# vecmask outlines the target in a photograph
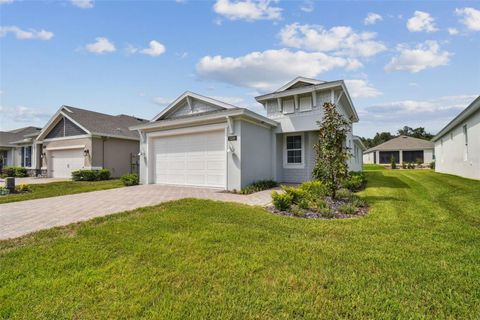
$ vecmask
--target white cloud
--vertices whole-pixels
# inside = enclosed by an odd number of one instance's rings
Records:
[[[411,48],[404,44],[398,45],[397,48],[398,55],[392,58],[389,63],[385,67],[385,71],[406,71],[415,73],[428,68],[432,68],[440,66],[447,65],[452,54],[447,51],[442,51],[437,41],[430,40],[416,46],[417,47]]]
[[[367,80],[357,79],[354,79],[350,80],[345,80],[346,85],[350,95],[355,98],[368,97],[376,97],[382,95],[382,92],[381,92],[371,84],[366,81]]]
[[[460,32],[455,28],[448,28],[448,33],[451,35],[456,35]]]
[[[282,9],[271,5],[271,4],[277,1],[263,0],[245,0],[241,1],[221,0],[217,0],[213,8],[216,13],[225,17],[231,20],[244,20],[248,21],[263,20],[277,20],[281,19],[281,15]]]
[[[0,5],[13,3],[15,1],[13,0],[0,0]]]
[[[480,31],[480,10],[475,9],[470,7],[465,7],[467,8],[457,9],[456,8],[455,13],[463,18],[459,21],[463,24],[470,30],[475,31]]]
[[[415,11],[413,16],[407,21],[407,29],[412,32],[419,32],[423,31],[430,32],[434,32],[438,30],[435,24],[435,20],[429,13],[421,11]]]
[[[149,42],[149,47],[141,50],[139,51],[140,53],[152,56],[159,56],[163,54],[166,50],[165,46],[159,42],[155,40],[153,40]]]
[[[261,52],[252,52],[239,57],[205,56],[199,62],[196,67],[198,74],[202,77],[241,86],[264,90],[274,88],[279,85],[286,82],[299,75],[313,78],[322,73],[330,70],[334,68],[346,68],[352,65],[358,65],[354,59],[348,59],[330,56],[324,53],[318,52],[291,51],[287,49],[282,49],[278,50],[268,50]]]
[[[409,115],[425,113],[438,113],[453,110],[462,110],[468,106],[477,96],[475,95],[456,95],[454,96],[443,96],[435,99],[427,100],[403,100],[379,104],[371,106],[366,108],[367,112],[402,114],[411,114]]]
[[[32,29],[27,30],[23,30],[16,26],[0,26],[0,37],[3,37],[10,33],[14,34],[16,38],[22,40],[33,39],[46,40],[50,40],[54,35],[53,33],[42,29],[42,30],[39,31]]]
[[[97,54],[101,54],[115,52],[116,50],[115,45],[106,38],[104,37],[97,37],[95,42],[86,45],[85,49],[90,52]]]
[[[363,32],[357,33],[351,27],[345,26],[336,26],[329,29],[325,29],[321,26],[315,25],[302,25],[294,23],[283,27],[279,34],[282,44],[291,47],[314,51],[325,52],[333,51],[337,55],[342,55],[368,57],[373,56],[385,50],[386,46],[381,42],[373,40],[377,34],[373,32]]]
[[[372,13],[368,13],[367,17],[364,20],[364,24],[367,25],[373,25],[377,23],[378,21],[382,21],[383,19],[384,18],[380,15],[376,13],[374,13],[370,12]]]
[[[301,4],[300,9],[301,11],[309,13],[314,11],[314,2],[311,0],[306,0]]]
[[[94,4],[93,0],[71,0],[71,3],[75,6],[80,8],[85,9],[93,8]]]
[[[49,118],[52,114],[34,108],[24,107],[26,106],[8,107],[0,106],[0,112],[3,116],[11,121],[16,122],[29,123],[43,121]]]

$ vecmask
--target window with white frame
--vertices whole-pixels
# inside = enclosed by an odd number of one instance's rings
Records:
[[[464,161],[467,161],[468,159],[468,135],[467,124],[463,125],[462,129],[464,137]]]
[[[312,110],[312,97],[310,96],[304,96],[299,98],[299,109],[302,113],[304,111],[308,111]]]
[[[304,138],[302,134],[296,134],[294,135],[286,135],[285,138],[284,167],[303,167],[304,161]]]
[[[283,108],[283,113],[285,114],[294,113],[294,100],[292,99],[282,100]]]

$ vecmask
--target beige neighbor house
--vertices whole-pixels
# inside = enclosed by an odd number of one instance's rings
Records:
[[[40,159],[39,168],[42,176],[61,178],[70,178],[72,171],[82,169],[109,169],[114,178],[136,170],[139,147],[139,136],[137,132],[130,131],[127,127],[144,123],[145,120],[125,115],[119,115],[115,116],[63,105],[48,122],[36,139],[38,154]]]
[[[0,132],[0,168],[7,166],[19,166],[27,168],[29,172],[33,175],[36,173],[35,168],[37,167],[38,159],[34,156],[36,147],[35,140],[42,128],[30,127],[21,128],[13,130]]]
[[[480,95],[464,110],[441,130],[432,140],[435,144],[435,149],[436,159],[435,170],[438,172],[453,174],[474,179],[480,179]]]
[[[266,117],[249,110],[191,92],[186,92],[176,99],[148,123],[131,127],[141,133],[140,156],[140,180],[142,184],[165,184],[216,187],[229,190],[240,189],[258,180],[272,179],[281,182],[298,183],[312,178],[312,171],[315,165],[315,154],[314,145],[318,139],[318,122],[323,118],[323,102],[335,103],[339,112],[354,122],[358,122],[358,117],[343,80],[328,82],[298,77],[275,91],[255,98],[265,109]],[[345,145],[353,155],[348,162],[350,170],[362,170],[361,143],[353,136],[351,127]]]
[[[392,139],[365,151],[363,155],[363,162],[367,164],[390,164],[393,156],[397,164],[406,163],[413,163],[430,164],[434,159],[434,146],[433,142],[426,140],[402,135]]]

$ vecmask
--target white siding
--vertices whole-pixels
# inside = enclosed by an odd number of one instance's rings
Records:
[[[439,172],[453,174],[469,178],[480,179],[480,110],[471,116],[471,117],[448,132],[440,139],[435,142],[436,171]],[[462,128],[466,123],[467,127],[468,139],[468,150],[466,150],[464,132]],[[469,152],[465,160],[465,151]]]

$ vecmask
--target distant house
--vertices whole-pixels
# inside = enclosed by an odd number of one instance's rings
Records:
[[[401,135],[379,145],[365,151],[363,155],[363,162],[367,164],[390,164],[392,156],[398,165],[404,162],[423,163],[431,163],[434,159],[434,143],[430,141]]]
[[[143,124],[145,120],[125,115],[110,115],[83,109],[63,105],[48,122],[36,139],[38,154],[34,155],[40,159],[37,169],[42,176],[61,178],[70,178],[72,171],[82,169],[100,169],[105,168],[110,170],[112,176],[117,177],[130,172],[137,162],[136,158],[139,151],[139,142],[140,138],[138,132],[128,130],[129,126]]]
[[[30,126],[13,130],[0,132],[0,168],[4,166],[20,166],[25,167],[28,169],[34,169],[37,164],[37,160],[34,156],[36,146],[34,140],[39,133],[41,128],[34,127]]]
[[[471,104],[449,123],[431,140],[435,142],[436,166],[435,170],[439,172],[448,173],[475,179],[480,179],[480,95]]]

